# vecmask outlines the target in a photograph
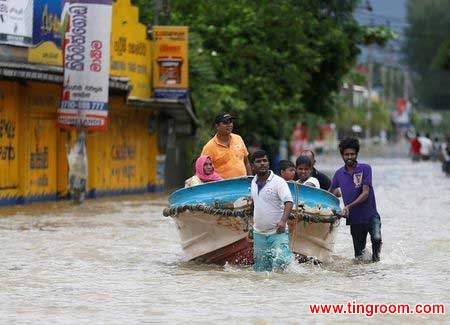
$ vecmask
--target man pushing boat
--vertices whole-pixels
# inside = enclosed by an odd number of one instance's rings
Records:
[[[269,161],[265,151],[259,150],[252,154],[250,160],[256,175],[252,181],[251,186],[251,194],[254,206],[253,221],[253,237],[254,241],[253,252],[254,262],[253,269],[256,271],[277,271],[284,270],[295,259],[289,247],[289,238],[286,224],[293,207],[293,197],[286,181],[274,173],[269,168]]]
[[[380,259],[380,253],[382,244],[381,231],[381,223],[380,216],[377,211],[375,196],[372,184],[372,169],[370,165],[358,162],[357,159],[360,147],[358,139],[354,138],[345,138],[340,142],[339,147],[340,153],[345,165],[337,170],[334,175],[329,191],[331,192],[337,188],[340,188],[345,206],[343,212],[347,217],[347,223],[350,227],[353,242],[355,259],[360,262],[363,258],[368,233],[370,234],[372,243],[372,261],[377,263]]]

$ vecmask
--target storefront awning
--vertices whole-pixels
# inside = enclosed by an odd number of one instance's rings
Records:
[[[173,118],[177,121],[182,122],[188,123],[192,123],[196,126],[199,126],[199,121],[196,116],[193,109],[192,104],[189,98],[181,100],[173,99],[158,99],[154,98],[146,99],[141,99],[129,97],[127,103],[130,105],[141,107],[147,107],[155,109],[160,113],[158,114],[165,116]]]
[[[8,62],[0,61],[0,78],[11,79],[30,80],[63,84],[63,68],[58,66],[54,66],[24,63],[20,62]],[[154,98],[144,99],[128,97],[127,104],[138,107],[149,107],[157,110],[161,116],[166,116],[174,119],[179,122],[193,124],[193,126],[198,126],[199,122],[193,110],[190,98],[181,100],[173,99],[158,99]],[[131,88],[130,80],[126,77],[109,76],[109,80],[110,90],[128,94]]]
[[[63,83],[63,67],[32,64],[23,63],[1,62],[0,60],[0,78],[17,79],[39,81],[55,83]],[[130,83],[128,78],[110,76],[109,81],[109,85],[111,90],[127,92],[130,90]]]

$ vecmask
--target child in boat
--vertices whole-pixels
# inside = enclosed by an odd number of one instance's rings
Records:
[[[320,188],[320,186],[319,182],[317,178],[311,176],[312,168],[312,161],[306,156],[299,156],[297,160],[296,161],[296,170],[298,179],[297,182],[306,185],[318,188]]]
[[[291,161],[287,160],[280,160],[279,165],[280,172],[280,176],[285,180],[287,181],[291,181],[294,180],[296,172],[295,170],[295,166]]]
[[[205,155],[202,155],[197,158],[195,165],[195,175],[185,181],[185,187],[189,187],[193,186],[212,181],[220,180],[223,178],[214,171],[214,167],[212,161],[210,157]]]

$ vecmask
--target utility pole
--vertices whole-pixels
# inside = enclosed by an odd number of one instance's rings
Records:
[[[365,136],[366,142],[368,142],[371,135],[371,127],[372,115],[371,106],[372,102],[371,100],[372,96],[373,82],[374,58],[374,44],[370,44],[368,48],[368,68],[367,89],[367,93],[366,110],[367,108],[366,117],[366,121]],[[373,25],[373,22],[370,24]]]
[[[410,78],[409,71],[407,66],[403,66],[404,83],[403,86],[403,97],[407,100],[409,100],[410,94]]]
[[[163,8],[163,0],[154,0],[154,17],[153,24],[155,25],[159,25],[160,22],[159,19],[160,16]]]
[[[406,109],[409,110],[407,113],[409,116],[408,123],[411,123],[411,119],[413,112],[413,105],[412,100],[410,101],[412,87],[410,86],[412,85],[410,73],[408,66],[405,65],[403,68],[404,76],[404,81],[403,94],[404,98],[406,101],[407,105]]]
[[[395,104],[395,75],[397,72],[396,68],[392,67],[391,67],[389,71],[389,102],[391,105]]]
[[[368,58],[367,56],[368,64],[367,89],[366,112],[366,116],[365,139],[368,143],[371,133],[371,125],[372,117],[371,106],[371,102],[373,83],[374,56],[374,44],[370,44],[368,48]],[[372,14],[373,8],[369,0],[365,0],[365,10]],[[370,21],[370,26],[373,27],[374,23],[372,17]]]

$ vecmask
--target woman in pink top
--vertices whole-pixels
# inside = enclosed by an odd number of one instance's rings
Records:
[[[210,157],[206,155],[202,155],[197,158],[195,165],[195,175],[185,181],[185,187],[195,186],[203,183],[213,181],[220,180],[223,178],[217,173],[216,173]]]

